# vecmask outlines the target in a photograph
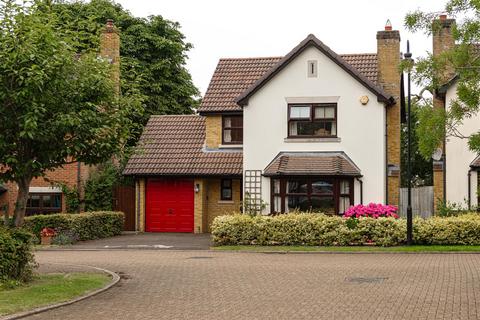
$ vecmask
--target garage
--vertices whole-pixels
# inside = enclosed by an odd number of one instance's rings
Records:
[[[194,183],[192,179],[148,179],[146,189],[146,220],[145,231],[150,232],[194,232]]]

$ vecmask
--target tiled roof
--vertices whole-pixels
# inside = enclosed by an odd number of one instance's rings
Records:
[[[124,175],[232,175],[242,175],[243,155],[241,151],[204,151],[205,131],[205,117],[193,115],[176,115],[174,116],[152,116],[146,126],[138,144],[136,153],[131,157],[124,171]]]
[[[284,152],[286,153],[281,153],[264,169],[264,176],[293,175],[312,175],[351,176],[361,176],[361,173],[358,167],[342,152]]]
[[[480,155],[469,165],[473,168],[475,168],[480,169]]]
[[[265,58],[242,58],[220,59],[212,78],[199,110],[197,111],[201,112],[242,111],[241,107],[234,101],[282,60],[285,57],[267,57]],[[347,63],[372,83],[376,84],[378,72],[377,65],[377,54],[366,53],[364,54],[345,54],[339,56]]]
[[[233,111],[242,111],[241,107],[237,105],[235,101],[237,97],[247,89],[260,78],[277,63],[283,58],[281,57],[272,57],[268,58],[249,58],[227,59],[220,59],[215,71],[213,75],[206,93],[198,110],[200,112]]]

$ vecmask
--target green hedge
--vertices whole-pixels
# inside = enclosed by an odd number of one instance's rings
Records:
[[[3,227],[0,227],[0,282],[15,280],[18,281],[26,281],[31,279],[35,265],[32,250],[31,239],[32,241],[32,234],[20,229],[7,229]]]
[[[376,218],[347,219],[319,214],[290,214],[275,216],[251,216],[238,214],[217,217],[212,224],[212,232],[213,240],[216,245],[305,245],[310,246],[361,245],[367,243],[373,243],[379,246],[387,246],[400,245],[406,243],[406,219]],[[454,245],[459,244],[480,245],[480,215],[469,214],[457,217],[424,219],[418,218],[414,220],[414,241],[418,244],[445,244]]]
[[[30,231],[39,238],[42,229],[47,227],[63,231],[61,232],[69,231],[74,233],[78,240],[88,240],[104,238],[118,235],[123,231],[124,223],[124,214],[120,212],[91,212],[76,214],[61,214],[39,215],[25,217],[24,228]]]

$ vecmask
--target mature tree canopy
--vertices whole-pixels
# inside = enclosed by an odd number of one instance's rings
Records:
[[[479,49],[480,39],[480,0],[450,0],[443,11],[450,16],[457,19],[457,23],[452,26],[452,33],[455,43],[452,49],[436,56],[430,55],[417,61],[414,68],[414,78],[417,83],[433,93],[454,76],[457,76],[458,92],[457,97],[448,110],[441,108],[433,108],[432,99],[424,99],[424,105],[419,111],[419,147],[424,157],[429,158],[437,147],[440,146],[445,136],[451,136],[463,139],[468,139],[470,149],[480,154],[480,123],[478,132],[466,136],[459,129],[464,120],[478,115],[480,111],[480,53]],[[441,26],[438,20],[438,13],[430,12],[415,11],[407,15],[405,19],[406,26],[412,31],[422,31],[430,35],[436,32]],[[437,23],[431,23],[436,19]],[[449,77],[445,77],[448,73]]]
[[[46,1],[37,0],[19,5],[16,0],[3,0],[0,6],[0,142],[0,180],[16,182],[19,190],[15,212],[15,220],[17,225],[22,223],[31,180],[71,161],[78,160],[88,164],[103,162],[122,149],[122,145],[128,137],[133,124],[130,118],[140,110],[140,103],[135,95],[116,96],[115,85],[111,75],[111,66],[106,60],[97,58],[97,52],[86,51],[79,55],[72,39],[57,27],[57,18]]]
[[[122,92],[129,91],[133,83],[138,83],[139,92],[144,95],[145,112],[143,117],[139,120],[144,125],[151,114],[191,114],[198,103],[197,97],[199,92],[192,82],[191,77],[185,67],[187,52],[193,47],[186,42],[184,36],[180,31],[180,25],[157,15],[146,18],[137,18],[117,4],[109,0],[93,0],[87,3],[80,1],[63,1],[55,3],[54,10],[59,16],[60,26],[71,33],[76,42],[75,46],[80,53],[98,47],[98,35],[106,20],[113,19],[116,27],[120,29],[121,41],[121,62]],[[131,142],[135,143],[138,133]]]

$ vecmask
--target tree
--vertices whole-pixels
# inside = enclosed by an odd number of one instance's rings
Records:
[[[68,163],[79,161],[89,164],[95,164],[106,160],[121,150],[130,133],[133,124],[131,120],[132,115],[139,112],[139,99],[134,95],[117,96],[114,81],[111,77],[111,68],[109,62],[98,58],[96,52],[85,51],[82,55],[78,55],[73,39],[61,29],[57,28],[58,20],[47,1],[35,0],[20,5],[14,0],[2,0],[0,8],[0,106],[0,180],[15,182],[18,186],[18,195],[14,213],[17,227],[23,223],[30,184],[33,178],[43,176],[48,172]]]
[[[419,149],[419,139],[421,135],[418,133],[419,121],[418,119],[419,107],[417,102],[413,99],[411,108],[412,112],[411,113],[412,131],[411,138],[411,161],[412,183],[414,187],[425,186],[430,186],[433,182],[433,173],[432,160],[430,155],[426,160],[422,155]],[[404,170],[401,171],[401,181],[402,187],[407,187],[408,180],[407,179],[407,170],[408,152],[408,137],[407,124],[403,122],[401,129],[401,166]]]
[[[80,53],[98,47],[98,34],[107,19],[113,19],[116,26],[121,31],[121,64],[122,92],[129,91],[132,83],[138,83],[140,92],[144,97],[144,113],[142,117],[135,120],[144,126],[152,114],[190,114],[199,102],[197,98],[199,93],[185,67],[187,52],[192,48],[191,44],[186,42],[178,23],[167,20],[158,15],[142,18],[135,17],[121,6],[110,0],[93,0],[87,3],[80,1],[61,1],[56,3],[53,8],[60,18],[58,22],[63,29],[71,33],[76,42],[75,46]],[[130,140],[130,145],[134,145],[139,137],[141,129]]]
[[[452,27],[452,33],[456,44],[452,49],[448,50],[437,56],[429,55],[417,61],[414,68],[414,78],[417,84],[422,86],[432,94],[449,80],[444,77],[446,72],[457,76],[458,89],[457,94],[457,99],[453,101],[449,109],[439,108],[433,108],[433,99],[423,99],[423,105],[418,111],[419,123],[419,148],[424,158],[430,158],[436,148],[441,145],[445,137],[455,137],[468,140],[469,149],[480,154],[480,131],[468,136],[464,135],[458,130],[464,120],[477,115],[480,111],[480,63],[478,47],[480,40],[480,0],[450,0],[446,5],[444,12],[452,17],[463,18]],[[416,11],[408,14],[405,19],[405,25],[412,32],[423,31],[430,36],[442,26],[439,21],[432,23],[439,13]]]

